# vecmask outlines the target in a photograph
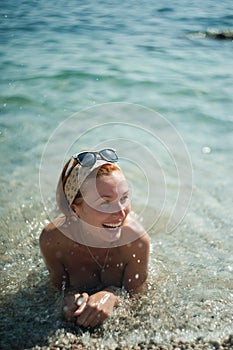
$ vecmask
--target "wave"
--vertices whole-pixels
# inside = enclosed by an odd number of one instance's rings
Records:
[[[4,105],[5,104],[19,104],[28,105],[32,103],[32,100],[24,96],[19,95],[15,95],[13,96],[3,97],[2,95],[0,98],[0,104]]]
[[[220,40],[233,40],[233,30],[225,30],[221,31],[214,29],[209,29],[209,30],[201,32],[197,32],[193,34],[193,36],[203,38],[208,38]]]

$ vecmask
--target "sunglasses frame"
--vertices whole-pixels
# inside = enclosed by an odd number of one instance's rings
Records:
[[[100,158],[108,162],[113,163],[117,162],[118,161],[118,157],[115,150],[111,148],[107,148],[99,151],[84,151],[77,154],[73,155],[73,157],[81,166],[85,167],[89,167],[93,166],[96,162],[98,158],[97,157],[99,154]],[[93,162],[93,163],[86,165],[81,162],[83,161],[79,159],[79,156],[84,154],[89,154],[94,155]],[[105,151],[110,151],[114,153],[115,157],[115,159],[110,159],[107,157],[103,155],[104,150]]]

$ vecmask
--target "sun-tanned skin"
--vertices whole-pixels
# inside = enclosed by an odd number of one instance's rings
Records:
[[[118,300],[114,287],[124,287],[129,293],[138,293],[146,289],[148,270],[149,248],[150,242],[149,237],[142,227],[130,213],[130,202],[128,196],[128,187],[122,171],[114,171],[109,175],[98,178],[96,182],[97,191],[91,191],[90,182],[85,191],[85,201],[78,205],[73,203],[71,207],[79,221],[68,221],[65,216],[57,219],[43,230],[40,239],[40,247],[53,284],[60,289],[65,282],[67,294],[64,300],[63,310],[67,320],[76,320],[77,324],[85,327],[89,326],[93,327],[102,323],[111,313]],[[103,245],[91,244],[94,240],[96,234]],[[79,307],[75,301],[81,294],[83,298]],[[95,230],[85,230],[90,224]],[[75,235],[78,239],[72,239]]]

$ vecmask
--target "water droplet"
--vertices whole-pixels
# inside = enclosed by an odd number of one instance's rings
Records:
[[[131,282],[131,279],[129,279],[128,282]]]
[[[61,251],[57,251],[56,253],[56,257],[59,258],[63,255],[62,254]]]
[[[139,278],[139,274],[135,274],[135,279],[138,279]]]
[[[118,269],[119,267],[119,263],[115,266],[117,266]]]
[[[139,258],[137,261],[137,263],[140,263],[141,262]]]
[[[139,249],[140,247],[141,249],[143,245],[140,241],[138,244]]]
[[[209,146],[206,146],[202,147],[202,152],[203,154],[207,154],[211,153],[211,148]]]
[[[136,256],[136,254],[131,255],[133,256],[134,259]]]

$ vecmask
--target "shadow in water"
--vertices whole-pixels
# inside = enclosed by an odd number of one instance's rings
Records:
[[[74,325],[65,321],[62,316],[61,309],[61,297],[59,293],[53,289],[46,278],[38,285],[31,286],[30,279],[34,277],[30,274],[28,277],[28,285],[31,287],[21,289],[15,294],[8,294],[2,297],[1,307],[0,334],[0,348],[3,350],[15,350],[28,349],[37,346],[48,346],[48,338],[57,332],[57,330],[62,328],[66,331],[74,334],[77,336],[82,334],[82,330],[78,328]]]

